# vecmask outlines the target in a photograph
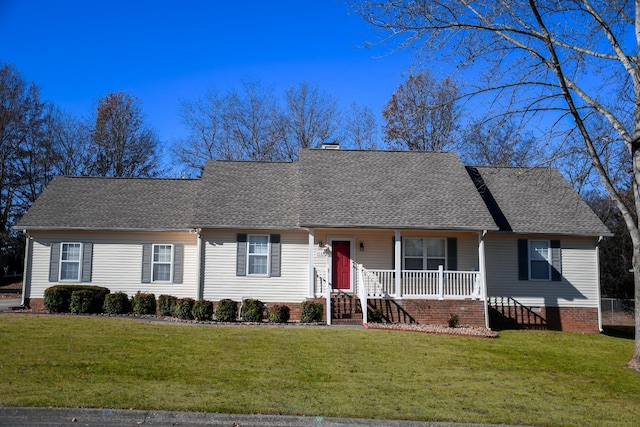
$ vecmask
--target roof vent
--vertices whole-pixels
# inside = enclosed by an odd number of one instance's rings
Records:
[[[333,143],[323,143],[321,147],[322,149],[339,150],[340,148],[340,147],[339,143],[335,142],[331,142]]]

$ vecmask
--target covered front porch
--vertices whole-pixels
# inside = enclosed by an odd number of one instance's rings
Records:
[[[360,307],[363,323],[367,323],[368,309],[391,305],[391,301],[399,309],[405,311],[409,308],[420,311],[448,311],[446,317],[458,310],[469,310],[469,302],[473,301],[474,312],[481,306],[480,320],[487,326],[486,289],[484,278],[484,232],[478,231],[407,230],[311,229],[309,233],[310,270],[309,275],[309,297],[326,299],[327,323],[332,324],[332,299],[339,295],[352,297]],[[418,313],[406,313],[409,319],[441,319]],[[478,323],[477,317],[472,323]]]

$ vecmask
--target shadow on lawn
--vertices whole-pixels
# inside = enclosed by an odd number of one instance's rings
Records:
[[[632,326],[623,326],[603,325],[603,334],[609,336],[619,338],[634,340],[635,336],[635,328]]]

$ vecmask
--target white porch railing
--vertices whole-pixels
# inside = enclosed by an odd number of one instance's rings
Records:
[[[355,293],[360,296],[365,289],[368,298],[400,297],[417,298],[450,299],[481,299],[482,295],[480,273],[476,271],[448,271],[444,269],[423,271],[405,270],[401,271],[401,287],[399,295],[396,289],[395,270],[366,269],[360,265],[353,263]],[[321,297],[326,296],[329,284],[327,280],[328,272],[316,268],[315,275],[315,295]]]

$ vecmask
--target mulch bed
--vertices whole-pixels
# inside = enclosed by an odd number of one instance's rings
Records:
[[[495,338],[499,337],[499,333],[485,328],[465,326],[459,326],[454,328],[441,325],[417,324],[399,324],[377,323],[370,323],[363,326],[368,329],[380,329],[393,330],[439,334],[487,338]]]

